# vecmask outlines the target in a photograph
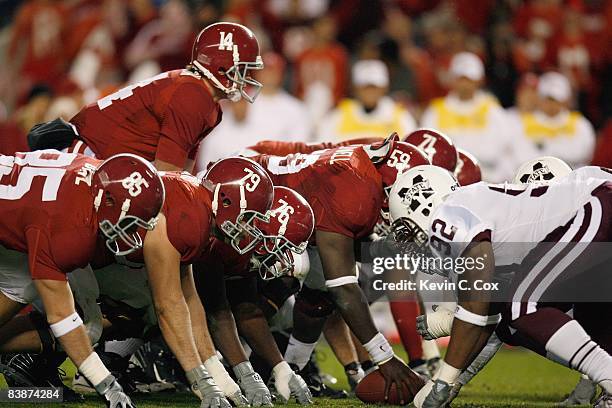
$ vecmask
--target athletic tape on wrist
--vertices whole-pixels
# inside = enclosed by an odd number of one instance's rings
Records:
[[[350,284],[357,284],[358,280],[357,276],[345,276],[334,279],[325,281],[325,287],[330,288],[342,286]]]
[[[377,333],[370,341],[363,345],[368,352],[373,362],[377,364],[382,364],[388,361],[394,357],[394,353],[389,343],[385,337],[381,333]]]
[[[477,325],[482,327],[494,324],[498,324],[501,319],[500,314],[490,316],[486,315],[486,316],[481,315],[471,312],[464,308],[458,305],[455,312],[455,318],[471,324]]]
[[[225,368],[216,355],[214,355],[205,361],[204,365],[210,374],[213,378],[214,382],[218,385],[225,395],[232,395],[241,390],[239,387],[226,370]]]
[[[293,372],[291,368],[287,362],[286,361],[282,361],[276,365],[272,370],[274,378],[277,379],[283,379],[288,377],[293,374]]]
[[[96,352],[92,352],[81,364],[78,369],[91,383],[95,387],[108,377],[111,373],[105,366]]]
[[[461,373],[462,370],[456,368],[443,361],[436,379],[446,382],[448,384],[454,384]]]
[[[50,328],[55,337],[58,338],[70,332],[83,324],[83,322],[79,315],[75,312],[60,321],[53,324],[50,324]]]

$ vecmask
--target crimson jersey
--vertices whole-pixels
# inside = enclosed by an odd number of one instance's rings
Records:
[[[98,227],[94,210],[91,188],[91,176],[100,161],[80,155],[60,153],[48,150],[28,153],[17,153],[15,157],[9,156],[0,156],[0,244],[7,248],[28,254],[30,272],[33,279],[66,280],[65,274],[77,268],[86,266],[94,254],[98,237]]]
[[[317,151],[309,154],[293,154],[282,157],[265,155],[252,157],[267,170],[274,184],[289,187],[301,194],[310,204],[314,212],[316,230],[338,233],[355,239],[366,236],[371,232],[377,221],[382,203],[383,190],[381,177],[365,151],[360,146],[347,146]]]
[[[206,250],[197,262],[204,266],[200,269],[204,272],[208,270],[221,271],[226,277],[241,276],[246,276],[249,272],[249,263],[251,256],[251,252],[241,255],[230,245],[215,237],[211,237],[209,245]]]
[[[166,219],[167,236],[171,244],[181,254],[181,263],[187,265],[200,258],[209,245],[213,213],[211,199],[206,189],[201,186],[197,178],[187,173],[173,172],[160,172],[165,188],[165,200],[161,211]],[[126,257],[131,262],[143,264],[146,263],[141,249]],[[109,253],[106,253],[105,261],[95,266],[99,267],[115,260],[109,257]],[[146,231],[138,230],[144,241]]]
[[[222,112],[203,81],[187,70],[177,70],[164,73],[124,88],[82,109],[71,121],[76,127],[81,137],[98,158],[105,159],[117,153],[132,153],[151,161],[157,159],[184,168],[187,158],[194,159],[199,142],[221,121]]]
[[[358,138],[348,140],[338,143],[327,142],[317,143],[291,142],[277,141],[262,141],[253,146],[247,148],[247,150],[260,154],[283,156],[294,153],[311,153],[320,150],[344,146],[363,144],[369,144],[381,141],[380,137],[366,137],[362,138]]]

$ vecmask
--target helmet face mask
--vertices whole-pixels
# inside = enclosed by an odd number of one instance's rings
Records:
[[[268,217],[256,211],[245,210],[237,216],[235,222],[228,220],[223,221],[220,226],[221,231],[222,231],[227,242],[241,255],[251,251],[264,239],[264,235],[260,229],[255,224],[256,220],[266,222],[270,221]]]
[[[240,62],[236,63],[229,69],[225,72],[225,76],[231,81],[233,85],[227,92],[229,99],[235,102],[239,100],[240,96],[252,104],[259,94],[263,85],[250,76],[249,70],[258,70],[263,69],[263,62],[258,55],[256,63],[246,62]]]
[[[100,230],[107,239],[106,246],[111,252],[117,256],[125,256],[141,248],[143,243],[142,239],[136,231],[139,227],[150,231],[154,229],[158,221],[158,217],[152,218],[148,223],[137,217],[126,215],[113,225],[109,220],[102,220],[99,225]],[[120,249],[125,245],[129,249]],[[120,241],[122,245],[117,242]]]
[[[273,236],[265,235],[260,247],[256,250],[259,263],[258,271],[262,280],[268,280],[280,277],[286,275],[292,275],[294,258],[294,254],[299,255],[305,252],[307,245],[305,241],[298,245],[296,245],[288,239],[281,235]]]

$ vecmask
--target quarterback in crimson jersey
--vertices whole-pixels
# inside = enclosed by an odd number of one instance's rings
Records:
[[[164,198],[163,184],[153,166],[134,155],[117,155],[103,162],[74,154],[64,154],[51,150],[0,157],[0,324],[3,325],[38,294],[43,302],[51,331],[80,371],[109,403],[110,407],[132,407],[131,402],[92,348],[82,321],[76,311],[66,274],[89,263],[99,243],[106,243],[107,248],[116,253],[129,253],[139,248],[142,242],[135,236],[135,228],[140,227],[150,230],[154,229]]]
[[[396,383],[403,397],[407,390],[414,394],[422,384],[421,378],[396,358],[386,339],[376,330],[355,274],[355,259],[354,248],[356,241],[369,235],[377,222],[384,197],[383,182],[384,172],[380,172],[372,161],[377,160],[390,168],[407,164],[411,157],[403,157],[400,151],[393,149],[393,138],[374,146],[349,146],[319,151],[309,154],[296,154],[283,157],[263,155],[252,158],[264,166],[275,184],[290,187],[302,195],[312,207],[315,218],[315,231],[314,238],[323,268],[326,288],[349,326],[371,355],[373,362],[379,364],[380,369],[388,384]],[[320,326],[300,333],[298,343],[314,346],[322,329],[324,320],[320,319],[316,322]]]
[[[225,98],[235,101],[244,98],[251,102],[257,97],[246,92],[247,86],[256,90],[262,86],[248,75],[250,70],[263,68],[258,42],[251,30],[239,24],[231,23],[217,23],[204,28],[197,37],[194,43],[191,62],[186,69],[166,72],[124,88],[84,108],[70,120],[78,132],[77,141],[72,145],[72,150],[92,153],[99,158],[105,158],[117,153],[126,152],[136,154],[154,163],[159,170],[191,170],[199,142],[221,121],[222,113],[218,101]]]

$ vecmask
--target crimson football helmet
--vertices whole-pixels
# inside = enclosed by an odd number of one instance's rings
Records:
[[[414,131],[406,136],[403,141],[414,145],[418,147],[426,154],[432,165],[442,167],[452,172],[455,170],[458,158],[457,151],[451,139],[446,135],[433,129],[423,128]]]
[[[114,254],[120,256],[126,255],[142,247],[142,240],[136,229],[141,228],[152,231],[157,223],[157,217],[165,200],[165,192],[163,182],[153,165],[140,157],[130,154],[118,154],[107,159],[96,168],[92,176],[92,191],[94,195],[94,207],[96,211],[100,230],[106,237],[106,246]]]
[[[208,26],[199,33],[194,43],[192,51],[191,66],[212,82],[215,86],[226,94],[231,101],[238,101],[242,97],[252,103],[258,95],[262,85],[251,77],[249,71],[263,69],[264,64],[260,54],[259,45],[257,39],[251,30],[240,24],[225,22],[220,22]],[[251,89],[252,95],[247,94],[247,86]]]
[[[274,197],[272,207],[268,213],[270,222],[264,222],[257,220],[255,224],[263,233],[263,240],[255,251],[260,275],[262,279],[267,280],[279,277],[288,274],[293,270],[294,256],[304,253],[305,249],[314,229],[314,213],[308,202],[298,192],[283,186],[274,186]]]
[[[461,186],[464,186],[482,181],[481,169],[478,160],[470,153],[462,149],[457,149],[458,157],[457,165],[454,171],[454,175]]]
[[[209,187],[213,193],[212,204],[212,209],[217,226],[227,238],[232,247],[240,254],[244,254],[254,249],[263,238],[263,234],[254,223],[258,220],[268,222],[269,218],[267,214],[272,205],[273,195],[273,185],[269,176],[259,164],[249,159],[242,157],[230,157],[218,161],[212,165],[204,176],[203,184],[208,181],[213,185]]]
[[[411,168],[421,165],[430,164],[426,154],[419,148],[409,143],[392,140],[387,153],[383,160],[379,161],[376,165],[377,170],[381,176],[384,189],[387,197],[391,187],[399,174],[406,171]]]

